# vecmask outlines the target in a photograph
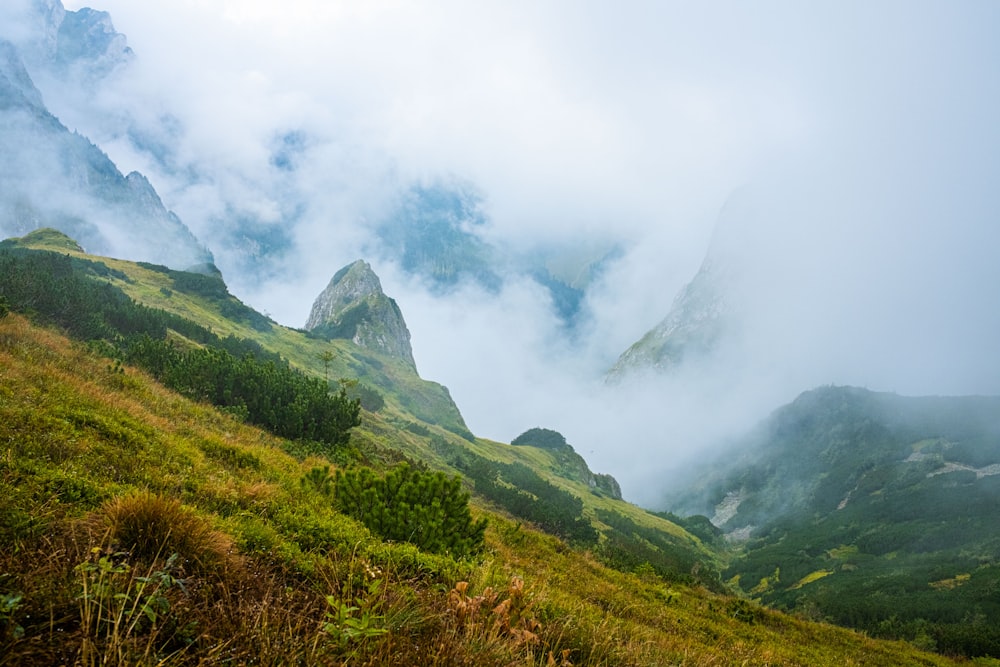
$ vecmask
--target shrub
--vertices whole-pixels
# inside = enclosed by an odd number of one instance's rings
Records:
[[[565,437],[560,433],[550,429],[535,427],[526,431],[511,441],[511,445],[522,446],[531,446],[548,449],[560,449],[568,447]]]
[[[478,551],[482,546],[486,522],[482,520],[473,522],[468,504],[469,494],[463,490],[459,476],[449,477],[443,473],[419,470],[403,462],[380,478],[372,469],[364,468],[337,472],[335,480],[335,504],[337,509],[357,519],[374,532],[386,539],[409,542],[426,551],[462,556]]]

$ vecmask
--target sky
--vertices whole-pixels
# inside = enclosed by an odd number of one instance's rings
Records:
[[[285,267],[266,279],[234,273],[225,247],[211,247],[234,294],[284,324],[302,327],[312,301],[339,268],[359,257],[369,240],[367,226],[406,184],[454,179],[473,184],[483,196],[488,240],[516,247],[594,242],[620,245],[624,252],[587,294],[589,322],[578,340],[568,340],[538,285],[512,277],[499,295],[468,285],[446,295],[435,294],[391,264],[368,257],[407,319],[420,375],[447,385],[474,433],[506,442],[534,425],[560,430],[596,470],[616,475],[630,498],[655,506],[657,485],[714,441],[744,428],[796,394],[820,384],[851,384],[907,394],[1000,393],[1000,267],[1000,3],[883,1],[814,2],[528,1],[96,0],[137,54],[132,66],[87,103],[43,89],[55,115],[99,144],[125,173],[135,168],[148,176],[166,204],[211,246],[211,216],[233,204],[287,230],[294,243]],[[735,197],[741,202],[734,226],[749,316],[742,339],[709,367],[608,388],[600,378],[621,352],[666,315],[677,292],[697,272],[722,212]],[[122,110],[173,147],[171,172],[134,148],[120,131]],[[273,169],[275,139],[291,131],[306,137],[293,174]],[[289,202],[302,204],[290,223]],[[180,177],[195,165],[200,179]]]

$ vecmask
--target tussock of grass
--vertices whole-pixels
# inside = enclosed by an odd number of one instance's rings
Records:
[[[88,527],[97,534],[108,533],[114,550],[128,553],[131,558],[149,561],[176,554],[187,569],[195,571],[207,571],[221,566],[232,551],[233,541],[229,536],[216,530],[203,518],[181,504],[178,500],[145,491],[139,491],[110,499],[90,518]]]
[[[318,456],[293,457],[288,443],[163,389],[133,368],[114,369],[84,348],[11,314],[0,321],[0,665],[216,665],[575,665],[945,665],[953,662],[903,644],[872,641],[855,633],[786,616],[747,602],[661,579],[647,570],[631,575],[608,569],[585,551],[476,507],[473,517],[490,519],[481,555],[459,560],[376,538],[359,523],[335,511],[327,495],[300,482],[312,469],[333,463]],[[376,436],[391,445],[391,427]]]

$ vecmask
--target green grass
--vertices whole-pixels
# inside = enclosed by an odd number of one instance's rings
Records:
[[[83,347],[12,314],[0,323],[0,552],[0,664],[283,664],[578,665],[881,664],[944,665],[952,662],[904,644],[873,641],[858,634],[781,615],[748,602],[665,581],[649,573],[628,574],[606,568],[587,553],[477,506],[473,512],[490,520],[483,555],[461,561],[374,538],[362,525],[336,512],[322,494],[303,488],[298,479],[325,460],[295,455],[295,446],[205,406],[183,399],[130,368],[119,371]],[[395,433],[382,417],[371,417],[356,436],[390,444]],[[484,452],[505,452],[498,443],[475,443]]]
[[[792,664],[951,664],[906,645],[874,642],[855,634],[767,611],[753,603],[686,584],[698,568],[723,569],[727,557],[676,524],[588,487],[585,462],[564,453],[473,438],[444,387],[419,378],[410,368],[344,341],[323,341],[250,315],[211,278],[182,280],[164,268],[102,258],[110,270],[93,272],[147,306],[164,309],[225,335],[250,338],[315,377],[358,378],[384,395],[387,404],[376,412],[364,412],[347,448],[321,453],[307,443],[288,442],[165,389],[134,368],[124,367],[12,314],[0,320],[0,658],[0,664],[196,664],[231,663],[507,665]],[[510,518],[503,510],[473,496],[473,517],[489,521],[482,554],[459,560],[380,539],[333,507],[328,497],[300,482],[311,470],[359,461],[383,470],[404,461],[452,473],[456,450],[504,463],[521,463],[583,502],[583,515],[604,533],[596,547],[574,547]],[[601,549],[616,532],[599,518],[635,531],[624,543],[647,549],[649,536],[682,556],[684,571],[666,573],[647,562],[610,570]],[[40,233],[19,242],[91,260],[62,235]],[[956,577],[954,570],[937,576],[936,582]]]

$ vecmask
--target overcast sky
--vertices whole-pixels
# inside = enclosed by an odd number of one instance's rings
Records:
[[[283,224],[280,198],[292,190],[310,204],[294,231],[297,249],[287,275],[260,287],[242,275],[225,276],[238,296],[287,325],[302,326],[312,301],[336,270],[364,248],[363,223],[400,184],[448,177],[472,182],[484,196],[490,238],[522,246],[594,239],[621,243],[626,252],[589,296],[594,322],[577,344],[564,341],[541,289],[515,281],[497,297],[469,288],[435,298],[387,265],[374,265],[409,323],[420,374],[449,386],[474,433],[506,441],[532,425],[561,430],[597,470],[616,473],[633,499],[651,501],[644,482],[706,438],[751,421],[816,383],[848,383],[904,393],[1000,393],[1000,261],[1000,2],[953,2],[623,2],[545,1],[100,0],[138,56],[129,73],[95,105],[123,105],[151,124],[168,112],[182,123],[175,159],[213,177],[194,186],[162,173],[107,126],[66,104],[56,114],[98,142],[123,169],[146,172],[168,205],[204,239],[207,214],[234,200],[277,225]],[[722,208],[736,192],[750,193],[741,241],[758,318],[741,351],[716,373],[606,391],[598,377],[624,349],[665,316],[677,291],[697,271]],[[277,134],[304,129],[308,150],[291,183],[268,166]]]

